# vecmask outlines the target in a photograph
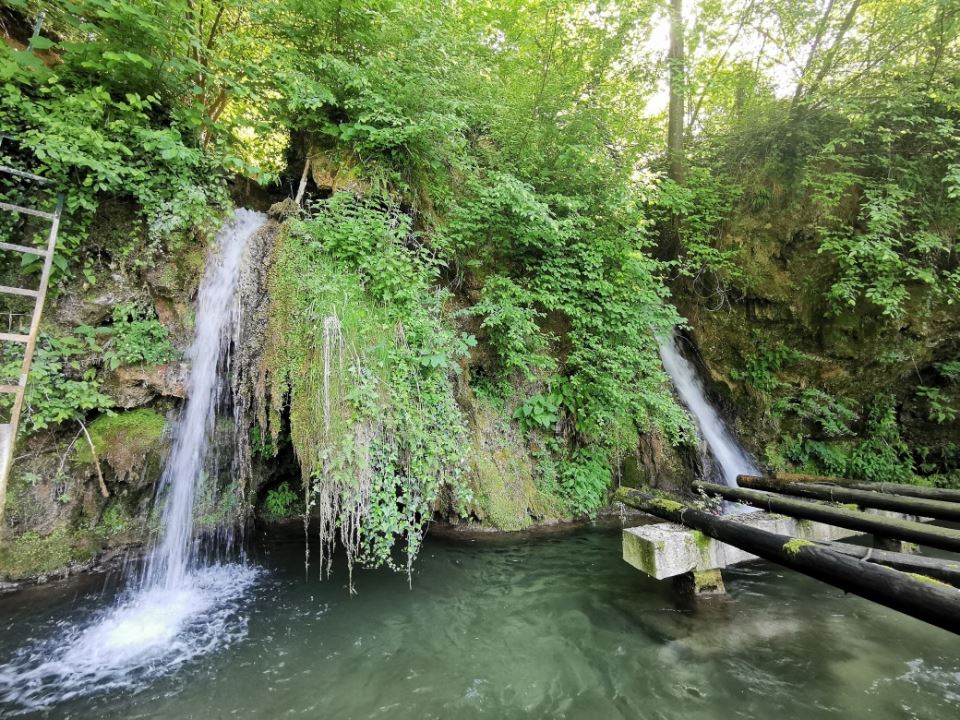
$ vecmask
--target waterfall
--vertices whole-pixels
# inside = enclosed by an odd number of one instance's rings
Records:
[[[675,336],[668,339],[658,339],[659,349],[664,367],[671,378],[683,403],[695,418],[699,431],[719,469],[725,484],[736,487],[736,477],[741,474],[759,475],[759,471],[747,452],[739,443],[708,399],[703,384],[694,366],[682,355]]]
[[[28,709],[42,708],[64,699],[110,689],[135,687],[243,636],[246,620],[237,612],[258,571],[240,564],[203,564],[198,561],[193,531],[194,498],[204,476],[204,466],[214,423],[220,384],[218,366],[231,337],[236,289],[245,245],[266,219],[263,214],[240,209],[219,233],[198,294],[195,335],[187,354],[191,367],[187,384],[188,398],[174,430],[172,448],[158,488],[158,499],[163,502],[160,538],[147,560],[138,582],[132,581],[116,603],[89,621],[58,628],[58,635],[20,650],[10,661],[0,665],[0,702],[14,703]]]
[[[162,538],[150,556],[143,582],[145,587],[159,586],[173,588],[182,586],[193,561],[193,506],[197,486],[202,476],[210,437],[212,433],[219,385],[218,365],[231,336],[233,305],[243,252],[247,241],[266,219],[262,214],[247,210],[238,210],[234,219],[223,228],[217,238],[217,257],[209,263],[198,293],[194,339],[186,354],[191,368],[187,384],[188,400],[175,430],[171,453],[161,478],[157,494],[167,493],[161,522]]]

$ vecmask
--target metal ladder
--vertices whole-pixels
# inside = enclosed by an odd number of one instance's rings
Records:
[[[43,308],[50,277],[64,199],[62,194],[57,196],[55,211],[47,212],[0,201],[0,210],[42,218],[50,222],[50,228],[45,248],[0,242],[0,250],[39,256],[44,260],[38,289],[4,286],[0,285],[0,294],[31,298],[35,300],[28,334],[0,332],[0,342],[24,344],[24,353],[18,382],[14,385],[0,385],[0,393],[14,395],[9,422],[0,424],[0,524],[4,513],[8,480],[13,458],[14,448],[22,410],[25,390],[38,336]],[[23,179],[41,185],[48,185],[51,181],[41,176],[0,165],[0,173]],[[0,144],[5,140],[13,140],[10,136],[0,135]]]

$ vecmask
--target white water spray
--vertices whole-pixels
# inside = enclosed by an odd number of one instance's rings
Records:
[[[760,473],[753,462],[709,401],[702,383],[693,365],[683,356],[678,347],[676,338],[672,337],[668,339],[658,339],[660,353],[664,367],[671,378],[683,403],[695,417],[701,436],[706,443],[713,457],[719,466],[725,484],[736,487],[738,474],[758,475]]]
[[[255,569],[239,565],[199,566],[193,535],[194,497],[203,477],[204,465],[214,424],[219,384],[218,365],[231,335],[235,294],[245,243],[265,221],[263,214],[240,209],[218,234],[215,254],[209,260],[198,296],[195,336],[187,354],[191,367],[187,384],[189,397],[175,429],[171,451],[157,494],[164,499],[160,540],[149,556],[140,583],[131,585],[116,605],[89,622],[60,628],[60,636],[23,649],[9,662],[0,666],[0,700],[28,710],[110,688],[131,687],[172,670],[243,635],[246,621],[237,614],[239,603],[257,575]]]

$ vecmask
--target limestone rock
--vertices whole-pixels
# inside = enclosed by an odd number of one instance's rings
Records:
[[[173,363],[162,365],[137,365],[123,366],[111,371],[103,387],[120,408],[128,409],[144,405],[157,397],[186,398],[186,388],[185,383],[188,371],[187,363]]]
[[[55,305],[55,319],[60,324],[68,326],[88,325],[95,326],[102,324],[109,318],[115,305],[138,300],[138,292],[126,284],[125,279],[119,275],[115,275],[103,281],[96,288],[84,293],[64,295]]]

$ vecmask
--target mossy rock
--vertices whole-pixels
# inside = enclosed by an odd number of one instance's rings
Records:
[[[166,260],[157,264],[147,275],[147,282],[154,292],[172,300],[188,301],[197,286],[202,275],[206,260],[206,249],[202,244],[192,242],[187,244],[173,256]]]
[[[77,531],[61,528],[47,535],[43,535],[33,532],[26,533],[13,540],[5,541],[0,545],[0,577],[9,580],[16,580],[52,574],[65,568],[72,564],[86,562],[94,558],[104,545],[100,535],[88,530]]]
[[[561,500],[542,490],[535,479],[536,466],[532,457],[520,441],[519,432],[504,409],[496,410],[486,402],[474,400],[473,427],[475,440],[470,449],[470,465],[469,480],[474,493],[473,512],[480,521],[499,530],[514,531],[529,527],[535,519],[559,518],[568,515]]]
[[[498,529],[508,531],[520,530],[530,526],[531,520],[528,511],[535,488],[531,489],[532,483],[529,476],[529,469],[516,475],[511,475],[511,470],[521,470],[515,462],[508,462],[505,473],[491,455],[480,450],[474,458],[473,467],[477,488],[478,515],[486,522]]]
[[[142,408],[134,410],[101,416],[89,425],[88,429],[99,459],[105,460],[120,479],[130,478],[135,469],[140,468],[152,458],[157,460],[162,450],[167,421],[164,416],[152,409]],[[76,458],[77,462],[88,465],[93,463],[93,457],[88,444],[79,444]]]

